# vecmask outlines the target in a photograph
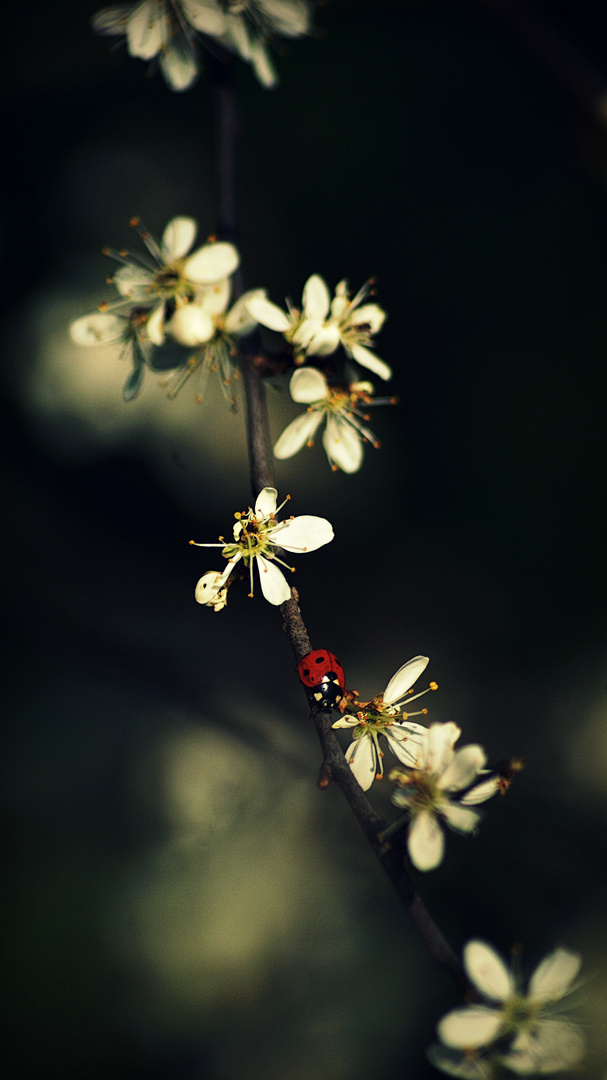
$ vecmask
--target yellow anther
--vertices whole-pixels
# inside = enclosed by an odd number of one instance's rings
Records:
[[[429,687],[430,690],[436,690],[438,689],[438,685],[437,683],[433,681],[434,682],[430,682]]]
[[[129,223],[130,227],[135,228],[139,226],[141,221],[140,217],[135,216],[130,219]]]

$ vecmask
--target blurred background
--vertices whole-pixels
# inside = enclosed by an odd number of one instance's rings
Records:
[[[101,246],[135,245],[127,221],[136,213],[157,236],[176,213],[198,218],[202,238],[214,229],[210,122],[206,81],[181,96],[88,26],[96,2],[33,2],[4,16],[3,198],[0,229],[5,271],[2,378],[5,749],[7,1075],[18,1080],[309,1080],[424,1080],[437,1075],[424,1058],[438,1017],[460,999],[445,975],[432,969],[337,790],[316,790],[319,752],[280,617],[264,600],[232,589],[228,609],[217,615],[193,603],[195,580],[215,562],[187,540],[214,540],[250,502],[242,412],[232,418],[215,385],[197,406],[188,387],[171,403],[148,372],[140,398],[127,406],[120,395],[129,367],[111,349],[79,350],[68,337],[68,323],[111,295]],[[332,475],[320,446],[276,467],[278,492],[292,494],[291,512],[324,514],[335,524],[335,542],[297,564],[296,581],[313,644],[336,651],[363,699],[377,693],[407,658],[424,652],[441,691],[432,698],[431,719],[459,723],[463,743],[480,741],[493,761],[517,755],[527,764],[507,797],[489,804],[477,839],[449,838],[444,864],[415,881],[454,946],[481,935],[505,952],[520,943],[528,971],[558,942],[585,953],[579,1017],[589,1034],[586,1080],[602,1080],[607,1070],[606,820],[607,772],[604,486],[604,376],[607,351],[607,16],[600,0],[500,4],[495,0],[336,0],[316,10],[317,35],[279,50],[280,88],[265,92],[240,64],[239,205],[247,283],[298,301],[310,272],[357,287],[374,274],[378,301],[390,313],[376,349],[392,366],[400,407],[376,410],[371,425],[381,441],[356,476]],[[274,436],[299,411],[284,388],[269,391]],[[390,813],[386,791],[376,784],[371,795],[381,813]]]

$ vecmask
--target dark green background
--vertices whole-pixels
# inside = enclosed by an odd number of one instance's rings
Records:
[[[94,433],[95,392],[79,410],[35,402],[32,388],[55,310],[74,318],[107,294],[101,246],[131,243],[127,222],[137,212],[157,235],[175,213],[196,216],[203,235],[214,228],[207,87],[180,96],[87,27],[94,3],[29,4],[26,22],[14,9],[6,32],[2,238],[6,274],[3,390],[7,729],[5,795],[8,837],[10,1061],[14,1078],[148,1080],[344,1080],[430,1077],[424,1056],[436,1019],[458,999],[444,976],[434,973],[335,792],[315,792],[318,753],[279,618],[261,598],[234,597],[219,616],[193,605],[192,586],[211,560],[186,545],[189,538],[213,540],[250,501],[239,415],[211,440],[208,463],[197,461],[192,443],[147,420],[113,440]],[[310,272],[357,287],[373,273],[388,318],[376,351],[392,365],[400,406],[372,415],[381,442],[357,476],[331,475],[320,448],[277,467],[277,487],[293,495],[292,512],[324,514],[335,524],[335,542],[297,565],[297,582],[313,643],[336,651],[363,697],[376,693],[409,655],[427,653],[441,692],[432,699],[432,719],[458,721],[464,742],[481,741],[493,760],[520,754],[527,766],[508,798],[489,805],[478,840],[450,838],[445,863],[419,885],[455,946],[481,934],[504,950],[521,941],[528,968],[559,941],[582,950],[595,981],[583,994],[592,1046],[587,1080],[605,1072],[600,1017],[605,1004],[605,685],[604,376],[607,351],[607,150],[605,130],[562,82],[479,3],[333,3],[317,11],[318,39],[294,43],[277,62],[282,85],[267,93],[239,66],[241,248],[249,283],[297,300]],[[259,922],[259,947],[242,956],[226,947],[200,969],[168,980],[145,953],[141,897],[168,892],[161,922],[184,941],[205,936],[204,915],[192,925],[198,873],[207,897],[229,895],[235,929]],[[184,734],[226,740],[209,799],[221,802],[186,857],[166,810],[162,770],[165,748]],[[601,3],[532,4],[607,80],[607,21]],[[281,899],[285,876],[299,904],[291,919]],[[293,415],[273,391],[270,408]]]

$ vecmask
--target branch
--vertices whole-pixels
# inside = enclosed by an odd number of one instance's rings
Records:
[[[447,971],[459,986],[466,988],[468,983],[459,959],[448,944],[418,895],[404,865],[402,852],[380,840],[379,836],[386,824],[377,814],[350,769],[333,728],[331,712],[314,709],[311,714],[324,755],[318,786],[324,790],[332,779],[341,790],[373,851],[393,885],[407,913],[434,963]],[[238,236],[235,191],[235,146],[237,123],[234,88],[225,66],[215,61],[212,65],[214,119],[218,129],[216,135],[216,175],[218,187],[217,224],[219,236],[233,240]],[[264,487],[274,487],[274,481],[265,384],[254,354],[241,352],[241,366],[246,404],[247,440],[252,492],[254,499]],[[283,627],[289,638],[296,660],[300,660],[311,651],[310,639],[300,610],[298,593],[292,588],[290,599],[281,605]]]

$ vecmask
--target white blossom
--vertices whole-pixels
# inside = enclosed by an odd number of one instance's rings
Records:
[[[518,980],[495,950],[485,942],[476,939],[469,942],[464,949],[464,966],[469,979],[488,1004],[474,1004],[450,1011],[436,1026],[441,1043],[453,1050],[462,1050],[474,1057],[473,1052],[496,1045],[496,1051],[502,1064],[518,1075],[548,1074],[571,1068],[583,1058],[585,1043],[580,1027],[568,1021],[550,1018],[556,1003],[573,991],[581,965],[581,957],[577,952],[561,947],[546,956],[531,976],[526,994],[522,991]]]
[[[99,34],[125,37],[128,54],[148,62],[156,58],[168,86],[175,91],[183,91],[192,86],[198,78],[200,68],[195,31],[210,35],[222,35],[227,29],[226,18],[217,0],[143,0],[143,2],[101,9],[92,19],[92,27]]]
[[[451,722],[443,724],[432,724],[419,740],[415,762],[409,771],[397,770],[391,776],[399,785],[392,794],[392,802],[407,810],[410,819],[408,831],[407,846],[411,861],[420,871],[435,869],[443,859],[445,840],[442,823],[461,833],[472,833],[480,820],[480,814],[469,807],[491,798],[500,788],[500,776],[493,776],[487,780],[481,780],[485,773],[486,757],[484,750],[479,745],[470,745],[454,751],[454,745],[461,733],[460,727]]]
[[[274,446],[274,455],[281,460],[292,457],[305,445],[311,446],[316,432],[325,419],[326,424],[322,439],[329,463],[334,471],[340,469],[347,473],[354,473],[361,467],[363,456],[363,443],[369,442],[376,448],[380,446],[372,432],[364,424],[368,418],[359,408],[385,402],[372,401],[373,387],[369,382],[352,383],[347,389],[330,385],[318,369],[310,367],[296,369],[290,380],[290,393],[294,401],[308,405],[307,411],[289,424]]]
[[[167,323],[174,313],[189,303],[202,298],[210,289],[221,295],[227,286],[227,280],[236,270],[240,261],[237,249],[231,243],[211,241],[189,254],[197,233],[197,224],[193,218],[177,217],[169,221],[159,244],[143,226],[138,218],[131,219],[131,226],[137,230],[147,249],[149,257],[106,249],[104,253],[123,263],[111,278],[122,300],[115,303],[113,308],[134,304],[150,306],[147,319],[147,334],[154,345],[164,344]]]
[[[70,329],[72,338],[79,344],[120,343],[132,347],[134,370],[125,387],[125,398],[134,397],[140,385],[145,361],[152,365],[153,349],[163,347],[168,337],[184,348],[208,342],[218,333],[227,351],[227,359],[214,355],[208,366],[220,369],[225,382],[231,371],[231,337],[247,333],[254,325],[247,306],[247,298],[264,298],[264,290],[255,290],[242,299],[226,314],[231,291],[230,278],[239,265],[239,253],[231,243],[210,241],[191,252],[197,231],[197,221],[188,217],[176,217],[169,222],[159,243],[142,225],[138,218],[131,219],[131,226],[137,230],[147,249],[143,254],[105,249],[103,253],[122,263],[111,279],[119,295],[118,301],[100,303],[98,312],[74,321]],[[178,366],[184,367],[186,377],[199,366],[202,358],[193,359],[181,352]]]
[[[347,714],[333,724],[333,728],[352,728],[352,740],[345,757],[362,789],[367,791],[375,779],[383,776],[383,754],[379,742],[379,735],[384,736],[392,753],[404,764],[413,765],[417,758],[418,747],[426,733],[426,728],[419,724],[407,721],[409,716],[427,714],[427,708],[411,713],[402,707],[425,694],[427,690],[413,695],[410,689],[425,669],[430,659],[424,656],[418,656],[409,661],[398,670],[389,682],[384,692],[368,702],[357,702],[356,713]],[[431,683],[429,689],[436,689],[436,683]]]
[[[274,37],[300,37],[308,33],[310,28],[310,7],[307,0],[227,0],[223,5],[225,10],[226,28],[221,40],[226,47],[240,55],[242,59],[251,64],[259,82],[267,88],[276,86],[277,78],[267,46]]]
[[[251,64],[259,81],[266,87],[273,87],[278,81],[266,46],[275,37],[299,37],[308,33],[310,26],[310,10],[308,0],[142,0],[142,2],[102,9],[92,19],[93,29],[100,34],[124,37],[129,55],[148,61],[156,60],[169,87],[175,91],[183,91],[194,84],[201,72],[197,36],[213,39]]]
[[[276,563],[292,570],[277,554],[277,548],[290,552],[305,553],[316,550],[333,539],[333,530],[329,521],[324,518],[307,515],[288,518],[280,522],[276,520],[276,514],[288,500],[289,496],[277,508],[277,490],[268,486],[260,492],[253,509],[249,507],[248,511],[235,514],[236,522],[233,528],[234,541],[227,544],[221,536],[218,543],[189,543],[204,547],[220,547],[227,562],[225,569],[210,583],[211,596],[216,589],[218,594],[230,577],[235,567],[241,560],[249,570],[251,597],[253,593],[253,565],[256,564],[264,597],[272,604],[279,605],[290,599],[291,589]],[[202,596],[209,585],[208,574],[205,574],[196,587]]]
[[[332,301],[327,285],[319,275],[312,275],[307,281],[303,291],[301,312],[289,303],[287,312],[267,300],[257,300],[249,305],[252,314],[260,324],[281,333],[293,348],[296,365],[302,365],[309,356],[325,356],[333,354],[340,344],[349,356],[384,380],[390,379],[392,374],[390,367],[370,350],[373,335],[381,329],[386,317],[385,312],[375,303],[360,304],[370,290],[370,281],[350,300],[345,279],[338,284]]]
[[[227,308],[231,292],[231,282],[227,279],[214,286],[209,286],[200,290],[197,299],[176,309],[171,319],[166,325],[166,333],[180,344],[192,350],[186,362],[162,382],[167,388],[169,397],[174,397],[190,377],[196,374],[198,383],[194,401],[202,401],[209,373],[218,372],[223,393],[232,406],[235,402],[232,385],[237,369],[235,358],[236,352],[236,340],[250,333],[257,325],[248,311],[248,302],[250,298],[265,296],[265,289],[252,290],[240,297],[228,312]]]

